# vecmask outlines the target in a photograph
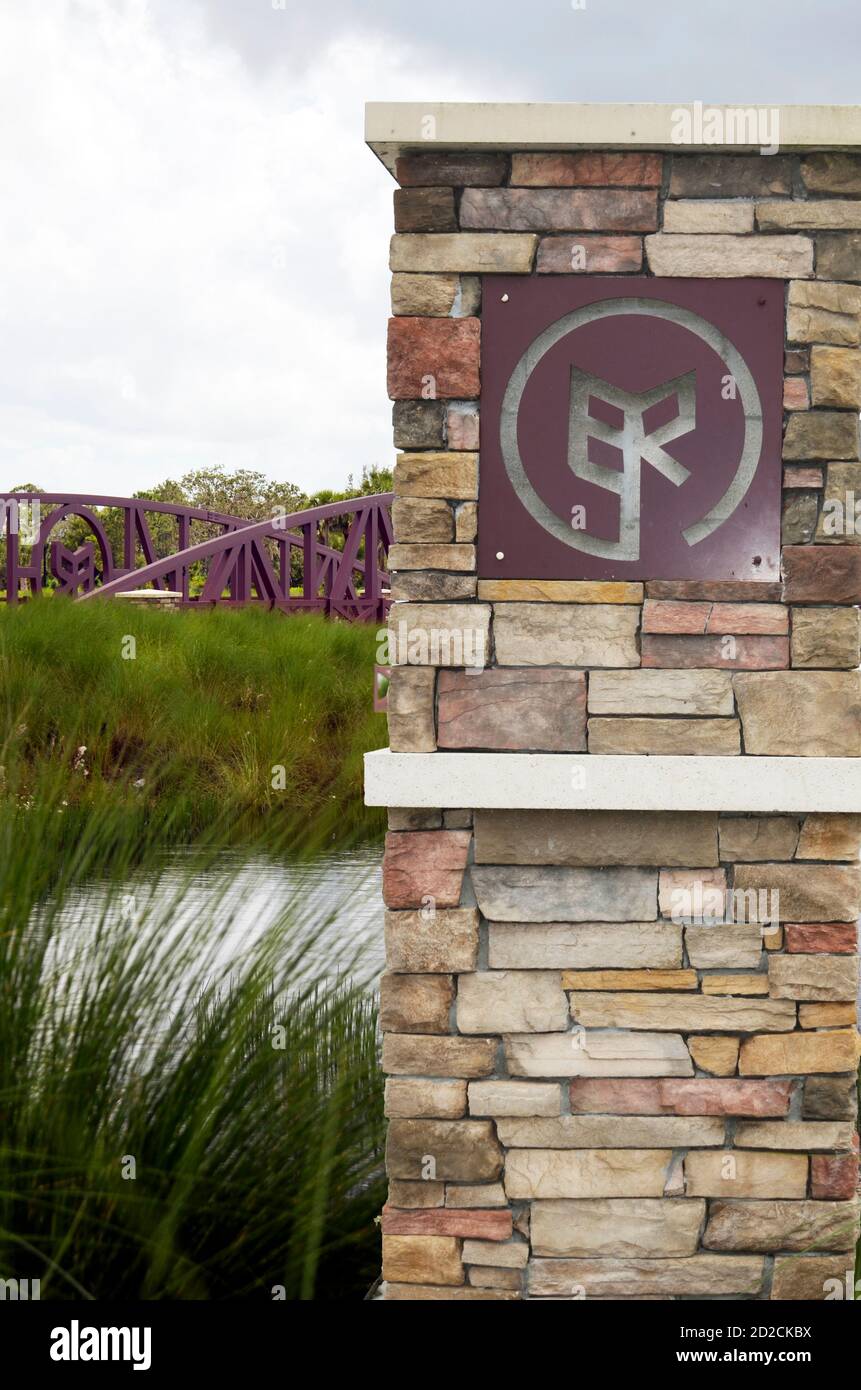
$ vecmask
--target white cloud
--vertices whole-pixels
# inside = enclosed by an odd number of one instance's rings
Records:
[[[252,73],[229,46],[216,42],[188,7],[169,31],[155,22],[147,4],[44,2],[38,6],[7,7],[0,15],[0,174],[7,211],[0,222],[0,252],[5,286],[0,299],[0,456],[4,488],[28,479],[53,489],[126,492],[205,463],[256,467],[309,488],[342,484],[348,473],[391,458],[390,408],[385,396],[384,351],[392,181],[362,143],[363,101],[383,88],[405,99],[413,91],[408,50],[375,37],[337,35],[301,74],[280,64]],[[433,92],[452,93],[454,80],[441,72],[427,79]]]

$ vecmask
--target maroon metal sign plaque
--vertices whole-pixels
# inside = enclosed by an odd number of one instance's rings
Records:
[[[481,440],[478,545],[479,575],[484,578],[610,579],[685,578],[771,580],[779,575],[780,537],[784,286],[777,280],[697,280],[636,277],[483,277]]]

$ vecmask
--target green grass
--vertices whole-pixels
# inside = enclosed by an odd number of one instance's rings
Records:
[[[214,898],[179,935],[173,924],[184,888],[169,900],[158,891],[130,912],[121,890],[129,880],[132,849],[121,812],[104,804],[92,808],[78,840],[57,854],[59,807],[48,798],[7,811],[0,834],[0,1278],[40,1279],[43,1299],[271,1299],[279,1288],[287,1298],[360,1299],[376,1274],[380,1259],[374,1218],[382,1203],[382,1103],[375,1013],[358,959],[338,978],[316,979],[313,964],[338,926],[307,903],[291,903],[253,947],[224,961],[229,922],[222,903]],[[109,859],[114,873],[97,911],[75,920],[73,889]]]
[[[362,754],[386,742],[385,718],[372,707],[375,628],[325,620],[315,615],[284,615],[254,609],[172,613],[142,611],[106,601],[79,606],[54,598],[0,611],[0,759],[7,782],[26,805],[41,798],[49,784],[74,836],[97,808],[123,814],[127,836],[178,841],[200,837],[216,820],[229,821],[236,836],[258,836],[263,826],[276,843],[294,843],[311,824],[318,840],[356,836],[381,830],[382,817],[362,807]]]

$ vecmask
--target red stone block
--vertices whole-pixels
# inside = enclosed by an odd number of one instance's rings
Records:
[[[642,629],[644,633],[704,634],[712,605],[704,602],[687,602],[647,599],[643,606]]]
[[[846,545],[811,546],[786,546],[782,553],[784,580],[783,597],[789,603],[861,604],[861,547]]]
[[[387,1204],[383,1208],[381,1222],[382,1233],[386,1235],[441,1235],[497,1241],[509,1240],[513,1233],[512,1215],[510,1210],[463,1209],[434,1208],[430,1209],[397,1209]]]
[[[467,831],[392,832],[387,834],[383,868],[383,896],[386,906],[392,909],[416,909],[422,907],[430,897],[438,908],[455,907],[459,905],[471,834]]]
[[[784,606],[775,604],[718,603],[713,606],[706,625],[706,633],[713,634],[754,635],[783,635],[789,632],[789,612]]]
[[[769,670],[788,669],[790,664],[789,638],[779,636],[733,636],[735,649],[729,649],[726,636],[693,636],[647,635],[642,638],[642,668],[708,668],[734,670]]]
[[[799,375],[795,377],[789,377],[784,380],[783,401],[783,407],[785,411],[805,410],[809,409],[810,404],[808,387],[805,379]]]
[[[797,348],[784,351],[784,370],[787,375],[805,373],[809,370],[810,360],[809,348]]]
[[[858,929],[855,923],[828,923],[822,924],[785,924],[784,928],[787,953],[798,953],[854,954],[858,944]]]
[[[537,261],[537,273],[563,274],[580,273],[631,273],[642,269],[643,248],[642,238],[634,236],[605,236],[593,234],[547,237],[540,240]]]
[[[783,489],[818,489],[822,487],[824,482],[823,469],[814,467],[799,467],[789,466],[784,468],[783,479]]]
[[[583,672],[558,669],[521,670],[496,668],[480,672],[440,671],[438,690],[438,744],[440,748],[478,749],[512,751],[524,750],[581,752],[586,750],[586,678]]]
[[[517,154],[513,156],[511,185],[538,187],[610,186],[623,187],[659,187],[662,179],[663,158],[661,154],[601,152],[589,151],[574,153]]]
[[[605,1079],[579,1078],[570,1082],[570,1098],[572,1113],[780,1117],[788,1114],[796,1082],[789,1080],[691,1079]]]
[[[690,580],[673,581],[669,580],[653,580],[646,583],[646,594],[648,598],[669,600],[750,603],[780,601],[783,593],[780,583],[726,580],[722,581]]]
[[[460,399],[476,397],[480,391],[480,320],[476,318],[457,319],[403,316],[390,319],[388,334],[388,395],[393,400],[451,398]]]
[[[584,190],[505,188],[482,189],[468,188],[463,193],[460,208],[460,224],[463,229],[553,232],[558,231],[655,231],[657,227],[657,193],[612,189],[590,189]]]
[[[812,1155],[811,1160],[811,1194],[814,1199],[850,1200],[854,1197],[858,1182],[858,1154],[838,1154],[836,1155]]]

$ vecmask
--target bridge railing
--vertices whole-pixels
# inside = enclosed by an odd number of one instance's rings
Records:
[[[262,604],[287,610],[306,609],[352,619],[383,620],[390,600],[386,559],[392,536],[390,507],[393,494],[374,494],[253,522],[228,514],[176,504],[101,495],[18,492],[5,497],[6,602],[41,592],[50,573],[60,593],[84,600],[148,586],[180,593],[182,604]],[[150,513],[176,520],[176,550],[158,557],[148,517]],[[73,550],[50,536],[57,525],[71,516],[83,520],[93,537]],[[112,544],[103,508],[121,512],[122,537]],[[331,545],[320,533],[336,521],[342,522],[343,548]],[[196,521],[217,528],[215,535],[191,545],[192,526]],[[39,509],[28,534],[21,534],[22,508]],[[22,556],[22,539],[29,557]]]

